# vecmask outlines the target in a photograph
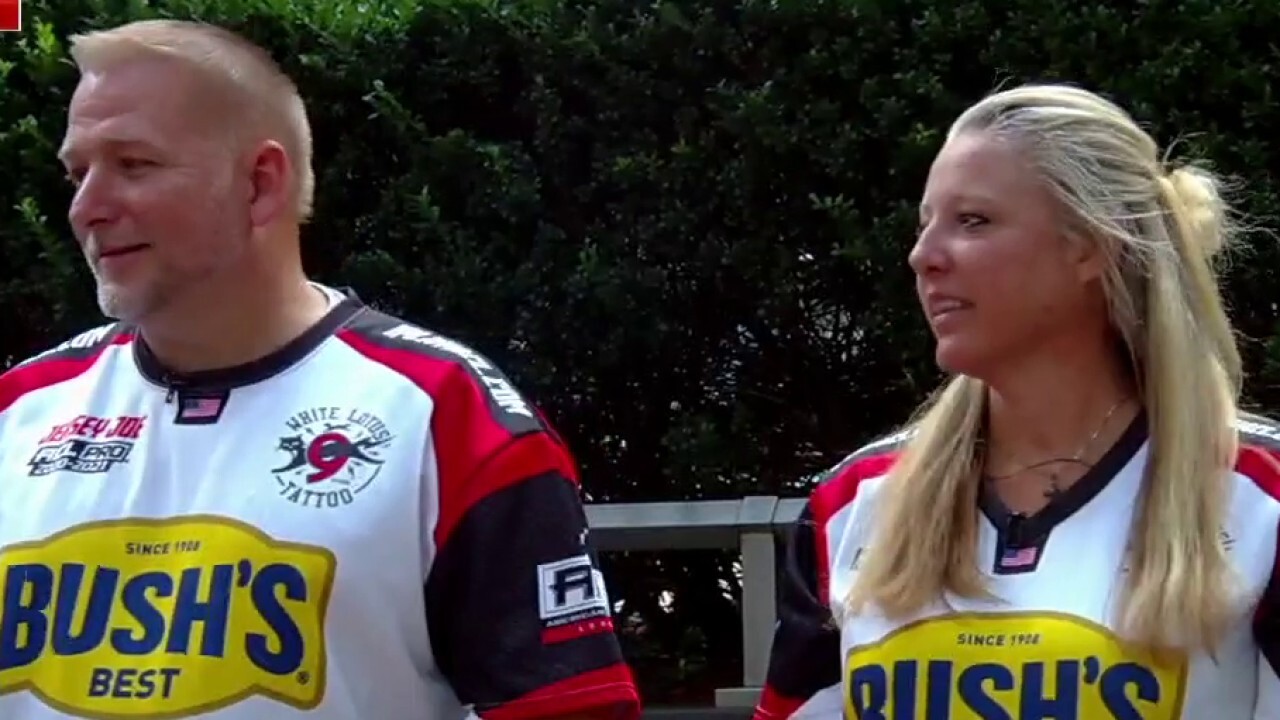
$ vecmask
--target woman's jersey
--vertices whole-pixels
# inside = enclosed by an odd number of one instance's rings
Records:
[[[463,344],[374,311],[354,298],[335,297],[327,317],[270,357],[237,368],[180,376],[165,373],[131,326],[114,325],[91,331],[0,376],[0,720],[205,718],[215,720],[456,720],[469,713],[487,719],[547,718],[615,709],[620,717],[638,716],[637,692],[613,631],[611,608],[591,546],[571,455],[538,413],[491,362]]]
[[[1116,603],[1127,568],[1123,560],[1148,453],[1145,422],[1140,416],[1098,464],[1045,510],[1027,518],[1009,514],[994,496],[983,496],[977,554],[997,602],[949,595],[910,618],[891,620],[871,611],[852,616],[838,611],[863,561],[877,549],[867,544],[875,519],[876,498],[905,438],[900,435],[870,445],[846,459],[813,491],[790,544],[767,683],[755,716],[759,720],[793,717],[882,720],[1274,720],[1280,717],[1280,584],[1276,572],[1280,490],[1280,427],[1263,421],[1241,421],[1241,450],[1229,485],[1230,499],[1220,538],[1242,581],[1250,602],[1212,658],[1201,654],[1163,665],[1120,645],[1112,628]]]

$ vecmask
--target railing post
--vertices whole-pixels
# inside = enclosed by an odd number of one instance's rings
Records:
[[[803,498],[780,499],[772,496],[752,496],[737,500],[601,504],[587,504],[586,512],[596,548],[603,552],[739,548],[742,566],[743,687],[716,689],[715,705],[735,715],[740,710],[749,711],[758,701],[766,676],[776,618],[776,548],[786,541],[805,503]]]
[[[741,617],[743,636],[743,687],[722,689],[716,692],[716,705],[722,707],[750,707],[755,705],[765,681],[776,615],[776,574],[774,529],[773,524],[778,498],[771,496],[750,496],[742,500],[737,520],[739,530],[743,580]]]

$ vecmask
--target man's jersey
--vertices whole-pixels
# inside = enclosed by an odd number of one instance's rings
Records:
[[[327,288],[333,302],[327,315],[306,333],[265,359],[232,369],[181,375],[166,373],[132,328],[115,324],[86,333],[0,376],[0,719],[213,717],[219,720],[430,720],[460,718],[547,718],[611,707],[638,716],[638,694],[613,632],[610,604],[590,544],[572,456],[538,413],[488,359],[458,342],[374,311]]]
[[[1241,450],[1229,487],[1229,507],[1220,537],[1250,600],[1213,658],[1201,654],[1162,664],[1123,645],[1113,630],[1116,603],[1128,565],[1124,559],[1148,453],[1145,419],[1139,416],[1110,450],[1085,476],[1041,512],[1028,517],[1010,514],[993,494],[982,494],[977,556],[995,600],[963,598],[949,593],[913,616],[891,620],[872,609],[855,615],[841,611],[862,562],[877,549],[867,543],[875,520],[876,499],[906,437],[901,434],[872,444],[841,462],[811,494],[789,548],[766,687],[755,715],[758,720],[792,717],[876,720],[1174,720],[1257,720],[1280,718],[1280,580],[1276,580],[1277,528],[1280,521],[1280,427],[1255,420],[1241,421]]]

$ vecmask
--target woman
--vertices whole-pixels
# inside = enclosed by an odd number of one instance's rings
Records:
[[[1280,427],[1238,414],[1241,364],[1210,261],[1228,240],[1228,214],[1213,176],[1190,167],[1166,169],[1156,144],[1123,110],[1092,93],[1066,86],[1032,85],[993,94],[956,120],[929,174],[920,209],[919,237],[909,256],[923,309],[936,338],[936,362],[953,376],[904,431],[860,450],[833,470],[812,494],[790,549],[768,681],[756,718],[846,716],[874,720],[991,718],[1280,719],[1280,580],[1273,580],[1280,513]]]

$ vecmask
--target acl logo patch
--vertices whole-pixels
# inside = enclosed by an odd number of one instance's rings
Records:
[[[603,576],[593,565],[589,555],[583,554],[560,561],[539,565],[537,571],[539,590],[539,614],[544,626],[542,639],[545,644],[562,642],[602,632],[613,632],[612,615]]]

